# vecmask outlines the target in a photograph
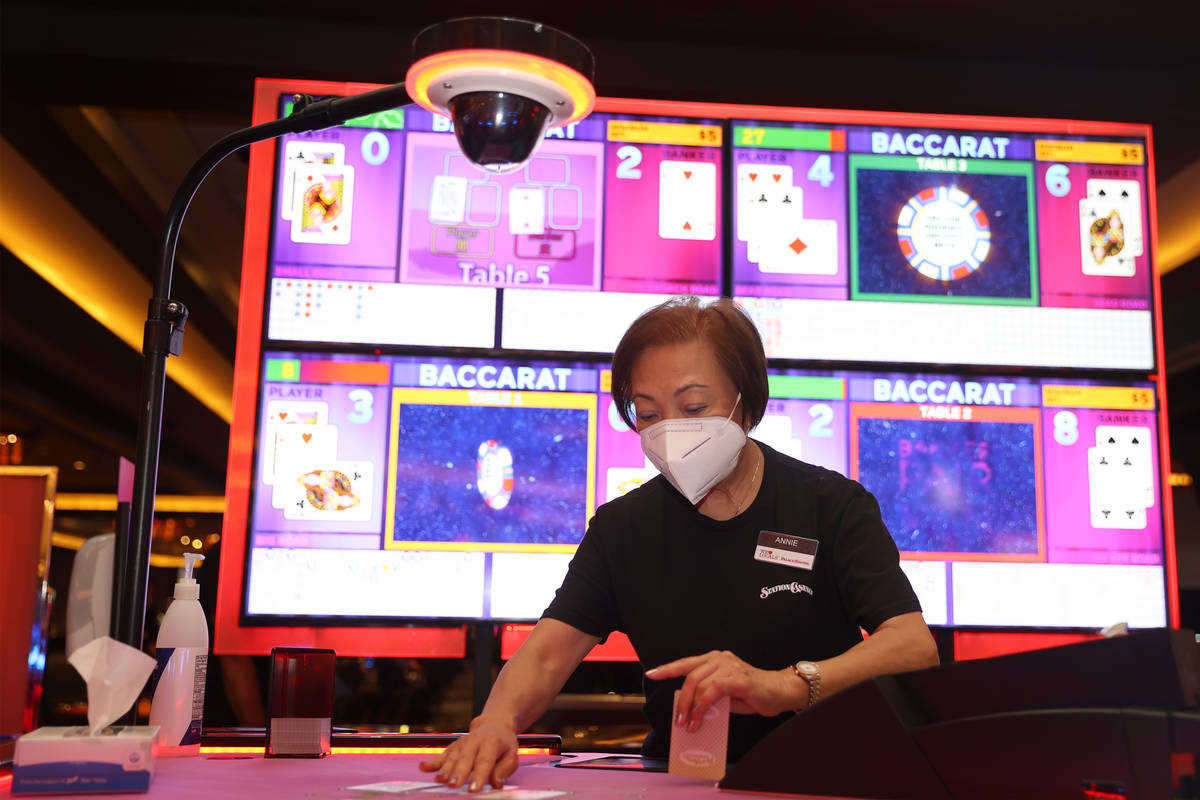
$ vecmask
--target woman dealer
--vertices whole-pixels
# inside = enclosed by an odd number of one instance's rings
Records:
[[[936,665],[937,651],[873,497],[857,483],[834,472],[787,457],[745,436],[763,418],[769,394],[762,341],[746,314],[727,298],[705,305],[693,297],[681,297],[651,309],[634,322],[617,346],[612,365],[612,397],[624,421],[641,435],[643,451],[663,474],[597,510],[559,591],[522,647],[501,671],[482,713],[471,722],[469,734],[420,766],[450,786],[500,787],[518,766],[516,736],[540,716],[588,651],[615,629],[627,633],[645,668],[646,713],[652,728],[642,748],[645,755],[666,756],[672,726],[696,728],[710,705],[725,695],[732,699],[728,756],[734,761],[794,711],[869,677]]]

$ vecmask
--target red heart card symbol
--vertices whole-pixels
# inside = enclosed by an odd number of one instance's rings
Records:
[[[781,174],[773,174],[772,176],[775,182],[779,182],[781,178]]]
[[[692,175],[692,171],[684,171],[685,180],[686,179],[690,179],[691,175]]]
[[[278,415],[281,421],[286,419],[287,415],[287,412],[279,412],[279,414]]]
[[[757,173],[748,173],[748,177],[752,182],[756,180],[757,176]]]
[[[312,433],[303,433],[302,437],[305,443],[309,443],[312,437]]]

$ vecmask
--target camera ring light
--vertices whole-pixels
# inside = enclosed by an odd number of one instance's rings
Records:
[[[549,127],[559,127],[579,121],[590,113],[595,103],[595,91],[590,80],[595,66],[590,51],[578,40],[551,27],[522,20],[494,17],[478,17],[453,20],[428,27],[415,36],[413,47],[416,60],[408,71],[405,84],[410,97],[420,106],[436,114],[451,118],[450,101],[459,95],[475,92],[502,92],[529,98],[545,107],[550,113]]]

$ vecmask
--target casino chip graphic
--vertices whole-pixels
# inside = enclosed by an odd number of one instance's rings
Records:
[[[948,282],[963,278],[977,271],[987,258],[991,245],[991,233],[988,218],[977,202],[965,192],[952,186],[928,187],[911,197],[901,209],[897,221],[897,234],[899,246],[912,268],[930,279]]]
[[[514,486],[513,460],[511,451],[496,440],[490,439],[479,444],[476,465],[476,486],[485,503],[491,508],[498,511],[504,509],[510,502]]]

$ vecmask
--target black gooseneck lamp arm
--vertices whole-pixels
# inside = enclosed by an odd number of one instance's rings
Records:
[[[186,175],[169,208],[154,289],[144,333],[134,484],[128,525],[119,525],[114,559],[111,622],[112,638],[141,650],[143,641],[153,517],[160,455],[167,357],[181,354],[184,329],[188,312],[183,304],[170,298],[175,254],[183,219],[194,194],[212,169],[227,156],[246,145],[283,135],[327,128],[364,115],[381,112],[411,102],[402,83],[357,95],[315,101],[308,95],[295,95],[295,110],[288,117],[239,130],[219,140],[203,154]]]

